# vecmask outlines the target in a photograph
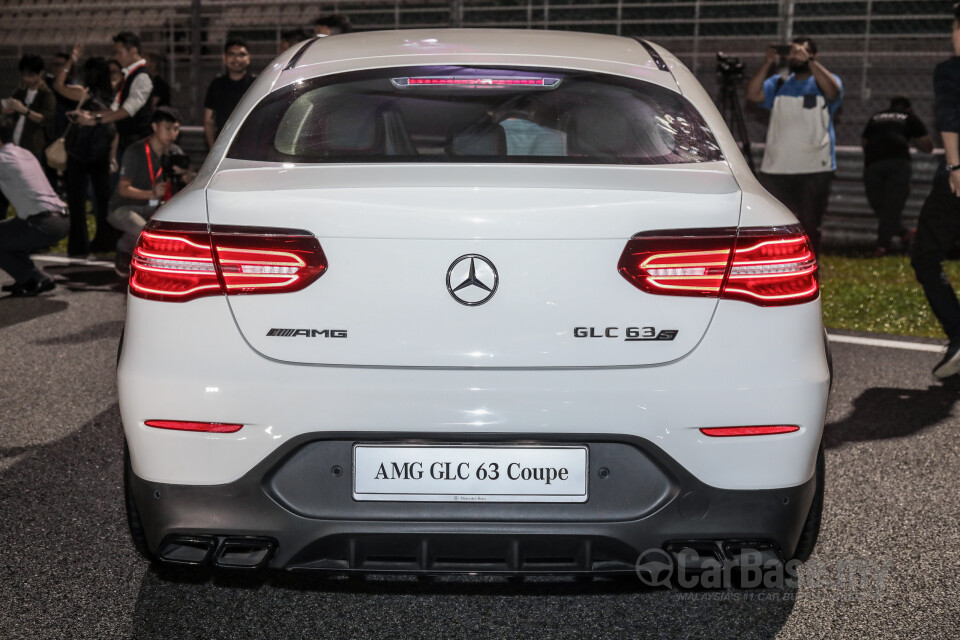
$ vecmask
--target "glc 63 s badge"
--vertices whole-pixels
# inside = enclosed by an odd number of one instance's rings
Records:
[[[645,326],[647,327],[575,327],[573,333],[574,338],[588,338],[623,339],[623,341],[673,341],[680,331],[673,329],[663,329],[658,331],[655,327]]]

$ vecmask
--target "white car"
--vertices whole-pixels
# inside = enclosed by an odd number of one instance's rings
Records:
[[[311,40],[277,58],[246,93],[192,184],[159,211],[141,235],[132,263],[126,324],[117,373],[127,451],[127,504],[133,537],[142,553],[164,561],[221,566],[373,572],[632,573],[641,553],[688,548],[725,560],[751,546],[783,560],[810,556],[819,529],[823,484],[821,441],[830,377],[821,316],[816,258],[794,217],[758,185],[712,101],[687,68],[660,46],[626,37],[541,31],[433,30],[361,33]]]

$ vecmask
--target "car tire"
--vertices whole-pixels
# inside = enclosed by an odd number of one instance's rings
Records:
[[[816,487],[814,497],[803,527],[794,555],[794,559],[804,562],[810,558],[816,545],[820,533],[824,497],[825,471],[825,459],[823,443],[821,442],[817,458],[815,474],[816,478]]]
[[[131,481],[133,474],[132,467],[130,459],[129,450],[125,442],[124,449],[124,488],[125,502],[128,526],[132,541],[138,553],[144,558],[148,560],[154,560],[154,556],[150,553],[143,528],[132,493]]]

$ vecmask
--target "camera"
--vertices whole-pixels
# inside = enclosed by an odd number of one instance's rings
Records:
[[[190,165],[189,157],[185,154],[177,152],[164,154],[162,161],[163,173],[169,179],[171,187],[171,192],[175,195],[185,184],[182,178],[174,170],[174,166],[183,169],[188,169]]]
[[[189,158],[186,154],[180,153],[169,153],[163,156],[163,171],[169,175],[174,175],[173,167],[177,167],[184,169],[189,168],[190,162]]]
[[[727,56],[718,51],[716,54],[717,60],[717,72],[726,80],[742,78],[744,74],[745,65],[740,59],[732,56]]]

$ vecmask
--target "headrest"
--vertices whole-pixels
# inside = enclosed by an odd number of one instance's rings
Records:
[[[585,106],[576,109],[569,114],[568,125],[571,145],[577,153],[589,156],[614,156],[633,155],[633,151],[636,146],[636,137],[630,124],[619,111],[603,106]]]
[[[345,152],[358,153],[382,153],[383,137],[383,121],[380,113],[382,105],[378,102],[366,102],[350,101],[323,101],[321,108],[323,146],[328,154],[334,155]]]
[[[576,109],[567,116],[567,129],[570,135],[570,144],[575,153],[588,156],[631,158],[655,158],[672,153],[672,135],[662,128],[655,112],[647,105],[641,102],[635,102],[629,106],[629,121],[622,110],[603,106],[584,106]]]
[[[473,124],[454,135],[448,147],[450,155],[463,156],[502,156],[506,154],[506,139],[504,130],[498,125],[492,122],[485,122],[477,124]]]

